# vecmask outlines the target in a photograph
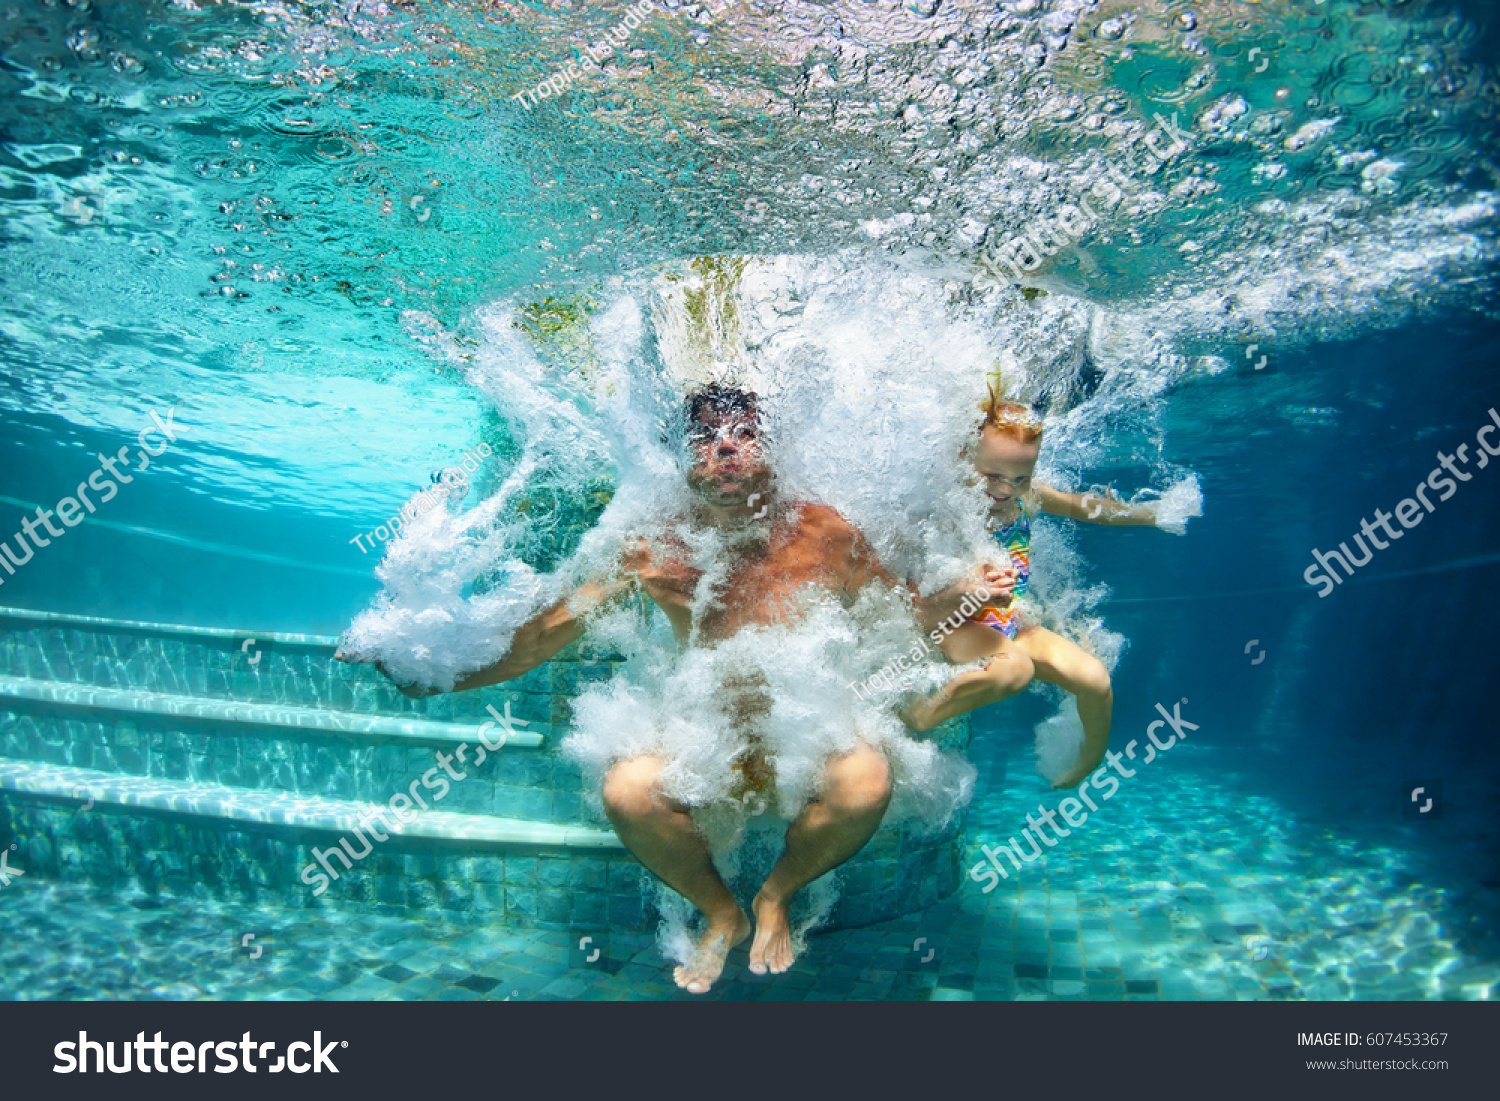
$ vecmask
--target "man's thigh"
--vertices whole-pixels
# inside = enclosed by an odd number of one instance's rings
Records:
[[[889,762],[884,751],[862,740],[852,751],[832,759],[825,767],[822,798],[836,797],[840,794],[858,791],[868,794],[889,793],[891,782],[891,771]]]

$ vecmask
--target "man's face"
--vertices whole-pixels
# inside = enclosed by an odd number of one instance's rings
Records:
[[[692,462],[688,477],[689,483],[695,494],[707,503],[720,508],[744,504],[752,494],[765,491],[771,477],[754,419],[746,413],[720,412],[705,409],[689,428],[688,441]]]

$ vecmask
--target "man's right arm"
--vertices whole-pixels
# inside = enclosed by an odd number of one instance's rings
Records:
[[[521,676],[549,660],[570,643],[582,637],[585,617],[602,603],[615,597],[637,584],[636,571],[649,554],[643,543],[626,553],[621,574],[607,581],[591,580],[531,618],[517,630],[505,655],[489,666],[458,676],[452,691],[463,691],[504,682]],[[443,690],[412,684],[397,684],[399,690],[408,697],[417,698],[440,694]],[[373,662],[381,673],[394,680],[382,661]],[[351,660],[341,653],[335,656],[342,661]]]
[[[505,656],[490,666],[458,677],[453,690],[462,691],[492,685],[520,677],[548,661],[568,645],[584,635],[584,615],[628,586],[629,582],[617,582],[612,585],[596,582],[589,582],[559,602],[545,609],[518,629]]]

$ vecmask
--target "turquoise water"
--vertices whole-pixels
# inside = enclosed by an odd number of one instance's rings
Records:
[[[311,904],[299,880],[308,838],[211,828],[129,789],[80,811],[93,777],[40,782],[40,766],[148,779],[202,809],[208,784],[305,798],[298,811],[340,822],[338,801],[385,799],[447,742],[315,736],[226,713],[180,721],[160,699],[204,698],[461,724],[484,716],[478,702],[411,706],[358,674],[326,673],[333,635],[421,561],[377,578],[378,554],[358,545],[441,472],[488,448],[462,509],[504,500],[494,550],[441,596],[484,594],[567,560],[610,499],[661,474],[627,414],[650,420],[692,381],[727,374],[780,396],[794,476],[883,539],[914,521],[899,509],[938,460],[924,450],[994,366],[1052,411],[1043,473],[1061,484],[1164,491],[1194,477],[1204,504],[1184,537],[1056,524],[1037,552],[1042,582],[1113,655],[1118,748],[1175,701],[1200,730],[1147,767],[1097,818],[991,891],[955,876],[1056,801],[1032,767],[1032,732],[1056,707],[1039,689],[976,716],[969,752],[980,777],[952,867],[883,851],[845,889],[911,912],[817,936],[791,976],[760,981],[733,959],[724,997],[1488,998],[1500,978],[1494,579],[1500,548],[1493,473],[1483,469],[1324,598],[1303,576],[1313,559],[1398,503],[1500,407],[1493,377],[1497,79],[1488,7],[1416,2],[659,5],[615,54],[534,107],[516,101],[623,20],[625,6],[87,1],[0,8],[0,143],[5,293],[0,308],[0,537],[72,493],[122,447],[135,467],[153,411],[188,427],[136,477],[0,582],[0,606],[113,620],[85,631],[7,619],[0,755],[15,781],[0,798],[0,838],[25,876],[0,889],[6,997],[658,997],[674,991],[653,934],[649,891],[566,847],[567,869],[497,840],[509,867],[486,879],[450,836],[412,844]],[[453,814],[602,831],[550,748],[453,792]],[[603,645],[513,693],[550,746],[571,727],[570,699],[615,664]],[[1083,194],[1099,219],[1008,287],[975,286],[976,272]],[[1187,147],[1147,174],[1140,153],[1160,114],[1188,135]],[[191,658],[166,645],[182,635],[118,622],[225,629]],[[274,933],[273,956],[251,960],[236,940],[254,929]],[[1414,815],[1414,788],[1440,790],[1437,818]],[[590,962],[577,944],[596,925],[607,950]],[[138,693],[105,703],[71,685]],[[1096,192],[1102,162],[1125,178]]]

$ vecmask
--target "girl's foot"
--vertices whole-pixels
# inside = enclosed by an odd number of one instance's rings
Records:
[[[930,729],[932,714],[934,708],[932,699],[913,693],[900,702],[896,710],[896,714],[906,726],[914,730],[923,731]]]

